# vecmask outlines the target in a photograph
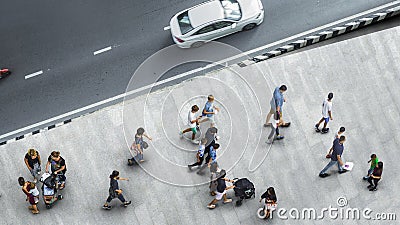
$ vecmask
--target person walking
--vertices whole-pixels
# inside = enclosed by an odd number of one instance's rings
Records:
[[[207,122],[205,121],[210,121],[210,127],[214,127],[215,125],[215,120],[214,115],[221,110],[216,106],[214,104],[214,97],[213,95],[209,95],[208,97],[208,101],[206,102],[202,112],[202,117],[206,117],[204,119],[199,122],[200,123]]]
[[[210,168],[212,164],[217,164],[217,160],[216,162],[217,156],[217,149],[219,149],[220,145],[218,143],[214,143],[210,148],[210,150],[208,156],[207,156],[205,164],[198,170],[197,174],[201,174],[202,172],[205,168],[206,167]]]
[[[269,133],[268,140],[265,142],[268,144],[272,144],[275,139],[278,140],[280,140],[284,138],[284,136],[280,135],[279,127],[280,121],[280,115],[277,111],[274,115],[274,123],[272,123],[271,130],[270,135]]]
[[[207,206],[209,209],[213,209],[216,207],[216,203],[222,199],[223,198],[224,199],[223,201],[224,203],[228,203],[232,202],[232,199],[228,199],[226,195],[226,191],[230,189],[232,189],[236,186],[232,185],[227,187],[226,182],[234,183],[234,180],[231,180],[227,178],[225,178],[226,172],[225,170],[221,170],[221,174],[219,178],[217,180],[217,189],[215,197]]]
[[[191,141],[196,144],[198,144],[198,141],[195,140],[195,137],[197,133],[197,126],[199,123],[199,119],[202,117],[196,117],[196,113],[199,111],[199,107],[197,105],[193,105],[191,108],[191,109],[188,114],[188,122],[189,128],[179,132],[180,137],[183,137],[183,134],[191,131],[192,133]]]
[[[27,181],[25,181],[23,177],[19,177],[18,180],[19,185],[22,187],[22,190],[26,195],[27,196],[26,201],[27,201],[32,205],[27,208],[30,209],[33,214],[37,214],[40,212],[37,207],[37,205],[39,201],[39,192],[34,183]]]
[[[279,126],[284,127],[289,127],[291,123],[289,122],[287,122],[287,123],[283,121],[283,117],[282,111],[283,103],[286,102],[286,98],[284,98],[283,93],[287,91],[287,86],[285,85],[281,85],[280,87],[276,87],[273,93],[272,100],[271,98],[270,105],[271,107],[269,113],[267,114],[266,121],[264,125],[264,127],[267,127],[271,125],[271,123],[269,123],[271,116],[278,112],[279,116]]]
[[[152,141],[152,138],[146,134],[144,128],[140,127],[141,128],[138,128],[136,133],[135,136],[135,140],[130,149],[135,151],[136,156],[132,157],[132,159],[128,160],[130,163],[130,165],[133,165],[133,162],[141,163],[145,161],[144,159],[143,150],[146,149],[147,149],[148,145],[143,139],[143,137],[145,137],[149,140]]]
[[[346,139],[345,136],[340,136],[339,139],[335,139],[333,143],[333,151],[331,156],[331,160],[326,166],[319,174],[320,178],[324,178],[330,175],[326,173],[329,168],[336,164],[337,164],[339,172],[339,174],[341,174],[347,172],[347,170],[343,169],[344,163],[342,159],[342,156],[344,148],[343,142],[344,143]]]
[[[260,202],[264,199],[265,199],[265,203],[264,212],[266,216],[265,217],[265,218],[269,218],[270,216],[271,210],[275,210],[277,206],[276,203],[277,203],[277,199],[274,188],[273,187],[269,187],[266,192],[263,193],[260,198],[259,202]]]
[[[340,128],[337,133],[338,134],[335,134],[334,140],[339,138],[340,136],[344,134],[345,130],[345,127],[340,127]],[[326,158],[331,158],[331,155],[333,150],[333,146],[328,150],[328,154],[327,152]]]
[[[38,177],[41,173],[41,160],[39,152],[34,149],[29,149],[27,153],[25,155],[24,161],[34,180],[32,181],[35,183],[37,183],[37,175]]]
[[[370,177],[379,161],[376,155],[377,154],[373,154],[370,156],[370,160],[367,162],[370,163],[370,169],[368,171],[366,176],[362,178],[364,179],[362,180],[368,180],[369,176]]]
[[[328,125],[329,120],[333,120],[332,115],[332,105],[333,93],[329,93],[328,96],[328,98],[323,101],[322,106],[322,117],[319,122],[315,125],[315,129],[317,132],[326,133],[329,131],[329,128],[327,128],[327,123]],[[319,127],[322,122],[324,122],[324,124],[322,130],[319,129]]]
[[[197,161],[195,163],[188,165],[188,167],[191,171],[192,167],[196,166],[200,167],[202,164],[204,160],[204,158],[205,144],[207,143],[207,139],[205,138],[204,137],[201,141],[200,145],[199,143],[199,148],[197,153],[196,155]]]
[[[103,209],[107,209],[108,210],[112,208],[109,204],[110,202],[111,204],[112,199],[117,198],[120,200],[125,207],[131,204],[131,201],[126,201],[122,193],[123,192],[121,188],[120,190],[118,183],[118,180],[124,180],[128,181],[130,179],[126,178],[119,177],[119,171],[114,170],[110,176],[109,175],[110,180],[109,195],[104,205],[103,204]]]
[[[49,167],[50,165],[51,172],[55,174],[57,174],[60,184],[60,186],[59,190],[60,190],[64,189],[66,180],[66,176],[65,175],[67,170],[66,165],[64,158],[60,156],[60,152],[58,151],[53,151],[49,157],[48,156],[48,160],[46,164],[45,171],[47,174],[49,171]]]
[[[374,169],[372,173],[372,174],[369,175],[368,181],[370,185],[366,188],[369,188],[369,191],[375,191],[377,190],[378,182],[380,181],[383,170],[383,162],[378,162],[378,163]]]
[[[219,176],[221,171],[218,167],[218,165],[216,162],[215,164],[211,164],[210,171],[211,174],[210,178],[210,182],[209,186],[210,190],[210,194],[211,196],[215,196],[216,195],[217,187],[218,183],[217,180]]]

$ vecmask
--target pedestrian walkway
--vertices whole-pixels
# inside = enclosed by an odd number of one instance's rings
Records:
[[[276,58],[244,67],[234,66],[220,70],[118,104],[77,119],[66,125],[0,147],[0,169],[1,173],[0,196],[2,224],[145,224],[245,224],[266,224],[255,215],[261,205],[258,201],[261,194],[270,186],[274,186],[278,200],[278,208],[298,209],[314,207],[317,211],[330,206],[337,207],[337,198],[345,196],[351,208],[371,208],[373,213],[394,212],[399,216],[398,185],[400,130],[398,123],[400,119],[400,46],[400,26],[390,29],[325,46]],[[215,117],[221,147],[218,151],[218,163],[227,173],[227,178],[239,178],[246,177],[256,185],[256,199],[245,200],[240,208],[231,203],[210,211],[206,206],[214,198],[208,194],[209,174],[201,176],[188,170],[187,165],[195,160],[197,146],[179,136],[179,131],[187,126],[187,113],[192,105],[197,104],[201,111],[209,94],[215,95],[215,104],[222,109]],[[66,162],[68,170],[66,187],[63,191],[64,199],[49,210],[44,209],[43,199],[39,202],[40,215],[31,215],[17,181],[19,175],[29,179],[30,175],[24,164],[23,158],[28,148],[34,148],[39,151],[44,161],[52,150],[60,151]],[[285,92],[284,119],[292,122],[291,127],[280,129],[285,139],[271,145],[265,144],[270,128],[264,128],[265,117],[270,109],[269,101],[274,88],[286,84],[289,89]],[[341,125],[346,127],[346,147],[342,158],[355,163],[354,170],[340,176],[331,169],[332,176],[324,179],[319,178],[318,174],[328,161],[325,156],[332,143],[335,132]],[[129,208],[120,207],[117,201],[111,203],[113,210],[105,211],[101,207],[108,195],[109,175],[113,170],[117,170],[130,180],[119,184],[126,198],[133,201]],[[138,127],[143,127],[153,139],[144,153],[145,162],[138,166],[128,167],[129,149]],[[369,166],[366,160],[374,152],[386,164],[377,192],[369,192],[367,188],[368,183],[361,180]],[[329,124],[331,132],[327,134],[316,133],[314,129],[315,121],[320,115],[322,96],[334,92],[334,119]],[[382,222],[360,220],[320,221],[299,220],[274,218],[269,224],[382,224]],[[203,135],[210,124],[206,122],[200,126]],[[235,200],[233,191],[228,191],[227,195]]]

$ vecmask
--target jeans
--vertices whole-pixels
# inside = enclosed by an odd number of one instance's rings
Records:
[[[35,177],[38,176],[40,171],[41,171],[41,168],[39,164],[37,163],[36,162],[33,166],[32,170],[30,170],[30,172],[34,178]]]
[[[367,176],[372,174],[374,169],[373,167],[371,170],[371,167],[368,171]]]
[[[336,164],[337,164],[338,168],[339,171],[343,171],[343,168],[340,166],[339,161],[335,161],[331,160],[320,173],[321,174],[325,174],[329,168]]]
[[[117,198],[123,203],[127,202],[126,201],[122,194],[118,194],[120,195],[117,195]],[[113,198],[110,196],[108,196],[107,201],[106,199],[107,203],[110,203],[111,202]]]

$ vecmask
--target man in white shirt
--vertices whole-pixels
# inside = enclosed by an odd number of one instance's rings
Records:
[[[195,140],[195,136],[197,132],[197,125],[199,122],[200,117],[196,117],[196,113],[199,111],[199,107],[197,105],[193,105],[191,108],[191,111],[189,111],[188,116],[188,126],[190,127],[184,130],[179,133],[182,138],[183,136],[183,134],[187,132],[192,132],[192,137],[191,139],[193,143],[198,144],[198,141]]]
[[[332,112],[332,105],[333,93],[329,93],[328,96],[328,98],[323,101],[322,108],[322,116],[323,116],[319,122],[315,125],[315,128],[317,132],[326,133],[329,131],[329,128],[327,128],[327,123],[328,125],[329,120],[333,120],[331,110]],[[322,122],[324,122],[324,124],[322,130],[319,129],[319,127]]]

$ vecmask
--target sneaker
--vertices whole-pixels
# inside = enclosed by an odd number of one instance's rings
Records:
[[[370,188],[369,191],[377,191],[377,189],[375,188]]]
[[[266,127],[270,127],[271,125],[271,123],[267,123],[262,126]]]
[[[213,209],[217,206],[213,204],[211,205],[207,205],[207,208],[212,209]]]
[[[332,155],[328,154],[327,153],[326,158],[330,159],[328,158],[331,158],[331,156]]]
[[[194,144],[199,144],[199,141],[197,140],[192,140],[190,141]]]
[[[38,172],[37,170],[37,174],[40,175],[41,173],[40,169]]]
[[[57,200],[62,200],[63,198],[63,197],[60,193],[57,197]]]
[[[33,183],[37,184],[35,183],[37,183],[37,178],[34,178]]]
[[[281,140],[284,139],[284,136],[280,135],[276,137],[277,140]]]
[[[188,165],[189,170],[192,170],[192,166],[190,165]]]
[[[272,144],[274,142],[272,140],[268,140],[264,143],[268,144]]]
[[[183,132],[181,131],[179,131],[179,134],[180,138],[183,138]]]
[[[373,186],[374,185],[370,185],[366,187],[369,189],[373,187]]]
[[[291,122],[289,122],[282,124],[281,127],[289,127],[291,124]]]
[[[227,203],[231,203],[232,201],[232,199],[228,199],[224,201],[225,205]]]
[[[323,128],[321,131],[321,133],[328,133],[329,129],[327,128]]]
[[[329,176],[329,174],[325,173],[321,174],[319,174],[319,177],[324,178]]]
[[[315,127],[316,132],[320,132],[321,130],[319,128],[318,124],[316,124]]]
[[[104,204],[102,208],[108,210],[110,210],[112,207],[108,205],[107,206],[105,205]]]
[[[127,201],[122,204],[125,206],[125,207],[131,204],[131,201]]]
[[[363,180],[367,180],[369,177],[370,176],[367,176],[363,177]]]
[[[339,174],[342,174],[347,172],[349,171],[344,169],[340,171],[339,170]]]

